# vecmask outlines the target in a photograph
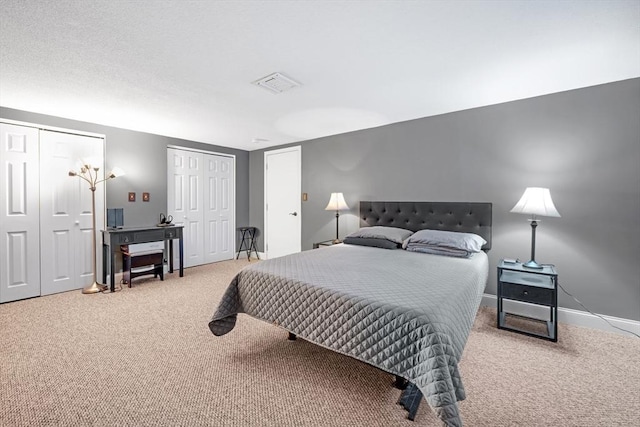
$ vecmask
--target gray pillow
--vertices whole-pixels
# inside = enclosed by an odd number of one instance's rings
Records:
[[[458,249],[432,245],[423,245],[411,244],[406,247],[406,251],[424,253],[438,255],[448,256],[455,257],[468,258],[474,253],[464,250]]]
[[[378,226],[374,226],[370,227],[365,227],[361,228],[357,231],[351,233],[346,237],[361,238],[378,239],[390,241],[401,245],[413,232],[409,230],[394,227]]]
[[[355,237],[345,237],[343,243],[348,244],[366,246],[381,248],[386,249],[397,249],[401,247],[401,244],[384,239],[369,238]]]
[[[479,252],[483,245],[487,243],[482,237],[472,233],[468,233],[426,229],[416,232],[403,242],[403,248],[406,249],[411,246],[430,246],[443,247],[462,250],[470,253]]]

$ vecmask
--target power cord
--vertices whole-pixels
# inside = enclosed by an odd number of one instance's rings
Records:
[[[588,312],[593,315],[598,317],[614,328],[631,334],[639,338],[640,338],[640,335],[636,334],[636,333],[631,331],[614,325],[601,315],[593,312],[589,309],[580,301],[573,295],[567,291],[558,283],[558,287],[566,294],[572,298],[582,307]],[[540,264],[546,266],[555,267],[555,264]]]
[[[125,282],[122,280],[120,280],[117,285],[119,286],[116,289],[114,286],[114,292],[117,292],[122,290],[123,289],[122,284]],[[107,287],[107,288],[99,292],[104,293],[111,293],[109,287]]]
[[[612,327],[619,330],[629,333],[636,336],[636,337],[640,338],[640,335],[637,334],[631,331],[614,325],[605,318],[602,316],[598,314],[593,312],[583,305],[575,296],[571,294],[567,291],[558,283],[558,285],[562,290],[566,294],[571,297],[581,306],[587,311],[593,315],[597,316],[603,320]]]

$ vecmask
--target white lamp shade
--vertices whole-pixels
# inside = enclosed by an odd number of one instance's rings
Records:
[[[348,210],[349,208],[344,199],[343,193],[339,192],[340,193],[332,193],[329,201],[325,209],[326,210],[339,211],[344,210]]]
[[[110,176],[117,177],[123,176],[125,175],[125,171],[122,168],[118,167],[114,167],[111,172],[110,175]]]
[[[524,214],[528,214],[552,217],[559,217],[561,216],[555,207],[552,200],[549,189],[536,187],[528,187],[520,199],[510,212]]]

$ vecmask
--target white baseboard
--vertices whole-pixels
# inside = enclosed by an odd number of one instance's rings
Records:
[[[615,328],[610,325],[599,317],[591,313],[567,308],[559,307],[557,316],[558,322],[616,333],[627,336],[633,336],[632,334]],[[549,313],[549,309],[542,306],[516,301],[504,299],[502,303],[506,312],[541,319],[548,319]],[[599,315],[615,326],[635,333],[640,335],[640,322],[633,320],[603,315]],[[484,293],[481,303],[482,306],[493,307],[497,307],[497,296]]]

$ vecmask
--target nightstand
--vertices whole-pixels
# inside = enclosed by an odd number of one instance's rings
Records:
[[[326,240],[328,241],[316,242],[318,243],[313,243],[313,249],[316,249],[322,246],[331,246],[335,244],[341,243],[342,242],[334,243],[334,240]]]
[[[525,267],[520,263],[507,263],[502,260],[497,268],[498,287],[497,294],[497,320],[498,328],[512,331],[557,342],[557,300],[558,274],[553,266],[545,266],[541,269],[530,269]],[[505,312],[503,308],[503,299],[518,301],[549,308],[549,320],[542,320]],[[515,316],[533,321],[546,323],[547,334],[530,331],[523,328],[506,325],[506,319],[507,315]]]

